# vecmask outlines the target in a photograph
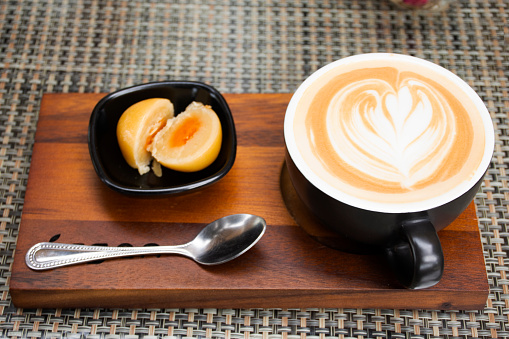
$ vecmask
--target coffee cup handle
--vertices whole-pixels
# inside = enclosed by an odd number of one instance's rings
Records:
[[[386,249],[386,256],[391,267],[399,281],[403,285],[408,288],[414,289],[418,289],[430,287],[439,282],[442,276],[444,268],[444,258],[442,248],[436,231],[434,227],[428,219],[423,218],[406,221],[401,225],[401,232],[400,241]]]

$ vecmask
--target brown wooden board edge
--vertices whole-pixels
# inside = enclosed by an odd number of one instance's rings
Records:
[[[22,308],[121,308],[276,308],[352,308],[450,310],[480,310],[485,308],[488,295],[488,290],[483,293],[477,290],[470,293],[451,291],[421,290],[417,292],[409,290],[404,291],[398,290],[344,291],[340,292],[303,289],[273,290],[269,291],[265,289],[261,290],[252,289],[232,290],[228,289],[220,290],[187,290],[183,293],[175,290],[164,290],[154,294],[152,290],[90,290],[85,289],[69,291],[49,290],[40,291],[36,290],[14,290],[11,294],[16,306]],[[452,294],[457,294],[454,298],[469,298],[466,302],[460,305],[450,302]],[[419,306],[408,307],[408,299]]]

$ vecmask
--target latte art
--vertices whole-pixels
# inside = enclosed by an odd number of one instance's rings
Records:
[[[356,82],[342,89],[331,99],[326,116],[328,138],[337,154],[345,163],[370,177],[387,182],[393,185],[398,185],[403,189],[409,189],[434,175],[451,151],[455,138],[456,126],[454,114],[450,106],[437,90],[422,81],[408,77],[395,85],[379,79],[368,79]]]
[[[367,63],[332,70],[315,79],[300,96],[292,122],[292,133],[297,150],[306,166],[327,186],[354,198],[385,204],[397,204],[418,202],[433,199],[447,192],[458,190],[476,175],[484,156],[486,141],[483,118],[468,96],[444,77],[410,63],[387,62],[385,66],[375,67]]]

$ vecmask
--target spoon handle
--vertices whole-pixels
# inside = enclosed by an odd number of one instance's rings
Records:
[[[178,254],[190,257],[190,253],[186,250],[186,245],[174,246],[133,247],[117,247],[95,246],[43,242],[37,244],[30,248],[25,257],[25,260],[28,267],[34,270],[45,270],[87,262],[121,257],[145,255],[164,254]]]

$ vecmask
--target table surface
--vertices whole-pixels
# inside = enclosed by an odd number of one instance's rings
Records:
[[[386,0],[261,1],[154,1],[35,0],[0,2],[0,289],[0,337],[139,338],[175,337],[268,338],[316,337],[395,338],[508,338],[509,282],[506,276],[507,269],[509,194],[506,170],[509,162],[508,115],[509,107],[508,82],[509,4],[507,0],[458,0],[443,14],[395,10]],[[18,309],[13,306],[9,292],[10,271],[22,212],[42,93],[71,93],[108,92],[131,85],[160,80],[194,80],[208,83],[224,93],[291,93],[314,70],[336,59],[365,52],[391,52],[415,55],[446,67],[468,82],[482,98],[491,113],[496,134],[495,154],[485,180],[475,200],[490,292],[485,308],[480,311],[458,311],[375,309],[322,308],[294,309],[271,308],[265,309],[222,309],[200,308],[178,309]]]

